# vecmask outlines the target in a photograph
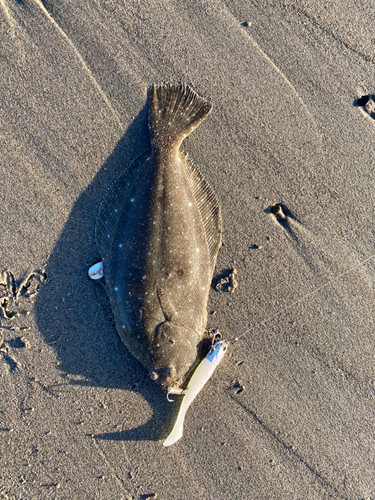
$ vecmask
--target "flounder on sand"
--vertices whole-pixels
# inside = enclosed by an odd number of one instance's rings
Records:
[[[207,317],[207,301],[217,255],[221,242],[221,221],[220,208],[215,195],[199,171],[180,150],[181,143],[206,117],[212,108],[211,103],[201,97],[188,86],[178,85],[153,85],[149,91],[149,114],[150,150],[138,157],[117,181],[101,206],[96,229],[96,241],[102,259],[106,285],[119,334],[127,348],[148,370],[152,379],[172,393],[181,392],[180,385],[196,360],[198,349],[204,334]]]

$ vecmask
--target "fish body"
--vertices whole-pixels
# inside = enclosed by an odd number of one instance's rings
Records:
[[[100,209],[96,231],[96,240],[102,259],[107,289],[119,334],[128,349],[147,369],[154,380],[164,388],[178,387],[197,358],[197,347],[202,340],[207,318],[206,308],[210,286],[221,239],[221,222],[220,209],[215,195],[198,170],[180,150],[181,143],[211,111],[211,104],[202,98],[186,85],[154,86],[149,90],[149,114],[150,150],[138,157],[135,161],[116,182]]]

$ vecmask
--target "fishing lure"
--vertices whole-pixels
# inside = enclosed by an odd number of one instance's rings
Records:
[[[163,444],[164,447],[170,446],[179,440],[183,434],[183,425],[185,416],[188,409],[198,394],[212,375],[216,368],[223,358],[228,346],[228,342],[225,340],[219,340],[211,346],[209,353],[207,355],[198,366],[192,376],[189,382],[174,426],[171,432]]]

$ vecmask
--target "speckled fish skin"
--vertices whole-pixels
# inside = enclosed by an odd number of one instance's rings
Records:
[[[221,223],[220,208],[213,192],[197,169],[179,149],[182,141],[198,126],[211,110],[211,104],[185,85],[153,85],[149,92],[149,123],[151,150],[140,156],[116,183],[101,207],[97,225],[96,238],[103,262],[106,285],[119,334],[130,351],[146,368],[154,380],[164,388],[179,387],[197,358],[197,349],[203,337],[207,316],[206,310],[209,291],[221,239]]]

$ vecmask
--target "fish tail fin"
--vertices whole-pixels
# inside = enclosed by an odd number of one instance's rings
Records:
[[[204,120],[211,110],[212,104],[200,96],[186,84],[170,84],[168,85],[153,85],[149,91],[149,127],[153,144],[157,147],[165,146],[166,144],[179,146],[182,141]]]

